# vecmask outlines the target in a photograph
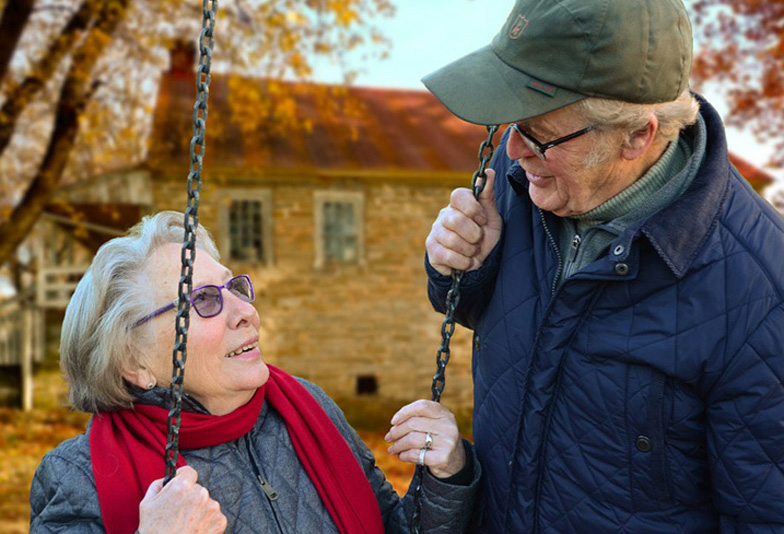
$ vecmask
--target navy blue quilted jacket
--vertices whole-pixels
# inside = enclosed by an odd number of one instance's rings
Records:
[[[474,439],[484,474],[474,531],[484,533],[548,533],[731,534],[784,533],[784,221],[747,184],[729,162],[723,126],[716,112],[703,101],[701,113],[707,129],[707,149],[691,187],[675,203],[625,231],[599,259],[557,286],[553,283],[559,266],[556,217],[538,210],[529,199],[523,170],[500,150],[493,164],[497,174],[495,197],[505,225],[501,241],[481,269],[465,275],[457,320],[474,330]],[[430,299],[441,312],[449,281],[428,266]]]

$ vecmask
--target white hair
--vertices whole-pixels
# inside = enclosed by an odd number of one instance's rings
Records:
[[[638,104],[608,99],[589,97],[574,104],[575,111],[589,124],[595,125],[601,134],[620,139],[620,147],[628,147],[633,134],[646,126],[649,120],[649,116],[652,112],[658,120],[657,139],[669,142],[677,139],[682,129],[697,122],[699,103],[690,90],[686,88],[675,101],[651,104]],[[585,164],[590,167],[603,162],[610,156],[614,147],[605,143],[598,143],[588,155]]]
[[[130,407],[133,399],[123,378],[123,372],[145,366],[146,356],[152,334],[146,324],[134,329],[135,322],[152,311],[154,305],[149,288],[155,282],[149,279],[146,269],[147,261],[151,254],[162,245],[182,242],[184,235],[184,214],[172,211],[164,211],[154,215],[145,217],[124,236],[110,240],[99,249],[90,266],[80,281],[67,307],[62,327],[60,350],[60,364],[69,386],[69,398],[74,408],[86,412],[94,413]],[[207,230],[200,226],[196,230],[196,247],[219,261],[219,253],[211,236]]]

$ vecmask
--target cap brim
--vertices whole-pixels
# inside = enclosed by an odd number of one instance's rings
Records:
[[[529,87],[530,83],[541,83],[541,81],[509,66],[498,57],[490,44],[435,71],[421,79],[425,86],[454,114],[465,121],[482,125],[506,124],[527,119],[562,107],[585,98],[585,95],[557,87],[554,94],[545,94]]]

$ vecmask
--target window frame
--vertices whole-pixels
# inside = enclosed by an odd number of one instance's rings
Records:
[[[241,263],[246,262],[268,266],[274,263],[273,249],[272,193],[270,188],[232,188],[220,191],[218,195],[218,226],[220,231],[218,245],[221,256],[224,261]],[[231,257],[231,230],[230,209],[232,201],[257,201],[261,203],[262,245],[261,260],[249,260]]]
[[[348,191],[323,190],[314,192],[314,242],[315,258],[314,265],[319,270],[327,265],[365,266],[365,228],[364,193],[359,191]],[[325,234],[324,207],[327,202],[352,204],[354,209],[356,226],[357,252],[357,261],[344,261],[328,260],[325,256]]]

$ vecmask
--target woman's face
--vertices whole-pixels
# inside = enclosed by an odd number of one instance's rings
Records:
[[[200,402],[215,416],[229,413],[248,402],[257,388],[263,385],[269,377],[269,371],[261,357],[258,332],[260,324],[259,316],[252,303],[245,302],[225,288],[221,290],[223,300],[223,309],[217,316],[202,318],[191,308],[187,342],[187,359],[184,376],[184,391]],[[158,308],[177,298],[181,264],[181,244],[172,243],[160,247],[149,257],[148,274],[153,285],[151,297]],[[159,386],[169,384],[172,371],[171,360],[174,341],[176,311],[170,311],[151,320],[154,331],[154,340],[150,348],[151,370]],[[232,273],[203,250],[197,250],[194,263],[193,288],[209,284],[221,286],[233,277]]]

